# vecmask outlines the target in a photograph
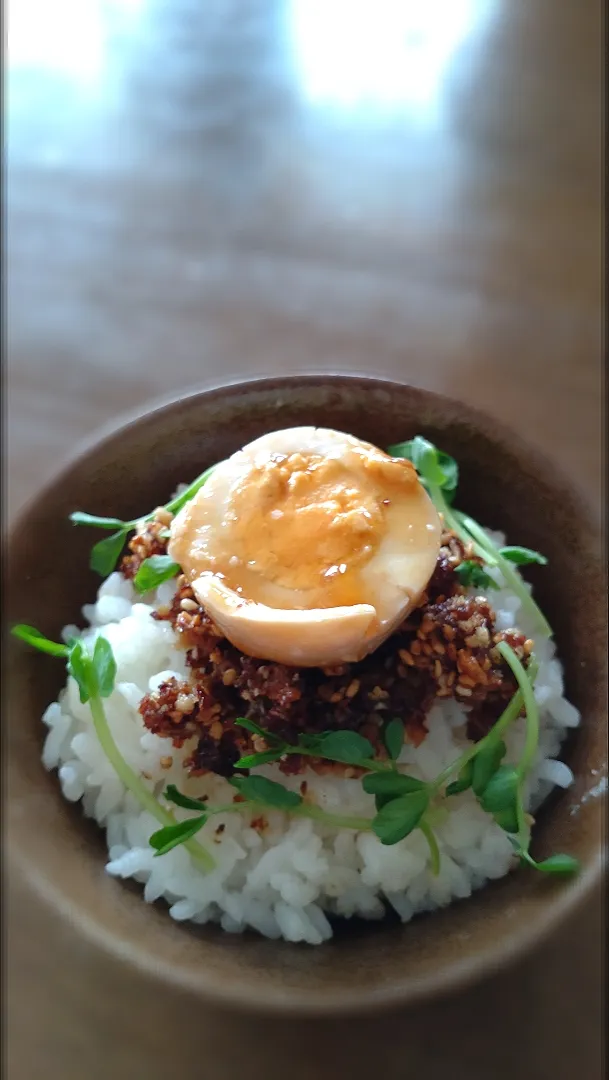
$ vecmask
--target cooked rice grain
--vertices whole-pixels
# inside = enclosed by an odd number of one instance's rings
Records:
[[[250,928],[267,937],[319,944],[332,936],[331,916],[379,918],[391,908],[406,922],[419,912],[444,906],[508,872],[514,862],[507,837],[468,792],[451,802],[453,809],[435,829],[442,854],[440,875],[430,873],[427,842],[417,830],[395,846],[384,846],[373,834],[339,830],[272,810],[263,812],[264,827],[255,828],[247,815],[229,814],[209,822],[197,837],[212,850],[217,867],[203,876],[183,846],[157,859],[147,841],[159,824],[140,808],[118,780],[97,742],[87,705],[81,703],[75,682],[70,678],[58,701],[50,705],[42,718],[48,729],[42,759],[47,770],[57,768],[63,792],[69,801],[82,800],[83,811],[106,829],[109,858],[107,872],[118,878],[132,877],[143,885],[145,902],[164,899],[174,920],[220,923],[225,931],[237,933]],[[187,677],[185,655],[170,624],[150,618],[155,607],[170,606],[176,582],[165,582],[145,605],[128,580],[116,572],[101,584],[96,603],[82,609],[89,626],[81,636],[90,645],[101,632],[112,645],[118,668],[115,690],[105,704],[110,727],[122,754],[158,797],[170,782],[193,797],[209,796],[211,803],[230,800],[235,792],[221,776],[188,777],[183,767],[190,745],[167,753],[167,741],[147,731],[137,708],[142,696],[173,676],[180,681]],[[541,712],[541,736],[538,756],[527,785],[528,808],[535,809],[555,784],[566,786],[571,778],[569,768],[556,761],[566,730],[579,722],[579,713],[563,696],[562,670],[552,642],[536,640],[539,669],[535,691]],[[466,707],[451,698],[437,699],[428,715],[428,735],[418,748],[405,744],[399,763],[421,779],[432,779],[466,747]],[[360,781],[306,773],[295,777],[284,776],[271,764],[256,771],[299,791],[305,779],[307,796],[329,811],[373,816],[374,799],[363,792]],[[533,629],[521,615],[518,598],[503,587],[492,596],[499,630],[517,625],[533,637]],[[508,734],[508,758],[514,760],[523,747],[524,723],[520,719]],[[177,820],[191,816],[176,807]]]

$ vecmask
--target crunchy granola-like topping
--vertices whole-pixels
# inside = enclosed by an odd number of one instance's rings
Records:
[[[129,542],[127,546],[131,554],[124,556],[120,566],[121,573],[127,578],[133,578],[144,561],[151,556],[165,554],[167,549],[168,529],[167,512],[161,508],[155,512],[156,516],[153,520],[145,523],[141,532],[137,532]]]
[[[495,615],[486,597],[467,597],[455,572],[461,561],[475,557],[453,533],[445,533],[437,565],[421,604],[391,638],[362,662],[323,669],[298,669],[254,659],[239,652],[226,639],[198,603],[184,576],[179,575],[171,608],[153,613],[155,618],[170,621],[186,649],[192,680],[181,684],[172,679],[144,698],[139,708],[147,727],[180,747],[191,739],[193,748],[185,765],[194,774],[211,771],[230,776],[240,755],[266,750],[265,740],[234,724],[243,715],[294,743],[301,734],[347,728],[368,737],[381,757],[384,753],[382,734],[384,722],[394,716],[405,718],[406,735],[416,746],[426,737],[425,717],[435,697],[453,697],[469,707],[468,734],[476,740],[484,735],[515,691],[514,677],[495,646],[505,639],[526,663],[533,643],[517,630],[495,631]],[[345,766],[291,755],[279,764],[284,773],[299,773],[305,764],[322,772],[344,772]]]

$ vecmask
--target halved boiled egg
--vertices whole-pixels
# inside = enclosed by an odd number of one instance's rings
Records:
[[[441,521],[411,462],[391,457],[370,444],[334,430],[300,426],[272,432],[247,445],[215,468],[208,481],[172,521],[169,552],[188,578],[197,598],[223,633],[243,654],[296,666],[328,666],[361,659],[387,638],[419,600],[437,563],[441,534]]]

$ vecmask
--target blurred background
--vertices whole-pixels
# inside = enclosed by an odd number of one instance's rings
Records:
[[[7,339],[6,400],[9,519],[94,429],[189,387],[278,372],[348,371],[390,376],[461,397],[492,412],[544,450],[600,506],[602,399],[601,326],[602,153],[601,92],[603,32],[601,0],[44,0],[6,0],[5,62]],[[599,898],[534,957],[488,987],[405,1018],[333,1027],[351,1046],[350,1075],[382,1066],[386,1080],[401,1080],[413,1059],[429,1076],[542,1078],[596,1080],[601,1074],[601,923]],[[43,1070],[58,1080],[102,1077],[111,1043],[115,1077],[181,1075],[231,1080],[244,1065],[238,1057],[197,1069],[197,1046],[182,1036],[178,1058],[147,1042],[151,988],[133,974],[133,1016],[117,1017],[112,1009],[113,968],[108,963],[102,1008],[86,994],[90,947],[65,935],[65,969],[49,978],[44,959],[46,936],[65,934],[17,884],[10,938],[10,1078],[29,1080]],[[270,1080],[289,1069],[293,1079],[331,1076],[326,1037],[295,1025],[282,1033]],[[451,1033],[447,1043],[435,1036],[439,1022]],[[198,1052],[206,1036],[197,1028]]]

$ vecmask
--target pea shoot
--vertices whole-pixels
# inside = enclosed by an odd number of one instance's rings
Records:
[[[119,779],[138,801],[162,826],[149,839],[158,857],[183,843],[203,871],[211,870],[215,864],[209,852],[193,838],[210,819],[221,814],[249,812],[259,806],[308,818],[332,827],[374,832],[383,845],[395,845],[418,828],[428,843],[432,873],[440,873],[441,851],[431,823],[439,800],[460,794],[471,788],[480,805],[508,835],[521,862],[546,874],[565,875],[577,872],[577,862],[568,855],[556,855],[537,863],[530,854],[530,823],[524,809],[523,787],[538,748],[539,720],[533,689],[536,666],[532,657],[528,672],[507,642],[497,647],[514,673],[519,689],[491,731],[430,783],[397,770],[397,763],[404,741],[404,726],[398,718],[391,719],[384,729],[386,760],[375,759],[371,741],[350,730],[322,732],[318,735],[304,735],[293,745],[245,717],[236,723],[265,740],[268,750],[241,758],[236,767],[239,771],[278,760],[288,754],[301,754],[350,765],[363,771],[362,789],[375,798],[376,815],[372,817],[332,814],[279,783],[259,775],[234,775],[229,781],[241,798],[217,807],[183,794],[172,784],[165,790],[165,800],[196,815],[180,822],[160,803],[124,759],[110,731],[102,701],[114,692],[117,668],[112,649],[106,638],[99,634],[91,652],[79,638],[65,644],[52,641],[34,627],[22,623],[11,629],[14,636],[43,652],[66,661],[69,674],[77,681],[81,702],[88,703],[98,742]],[[515,767],[502,765],[507,750],[502,735],[525,707],[527,726],[523,755]]]
[[[414,439],[389,447],[388,452],[394,456],[410,460],[417,470],[421,482],[428,492],[438,512],[443,518],[445,525],[459,536],[465,544],[471,544],[473,551],[485,564],[487,568],[497,568],[508,586],[519,597],[523,609],[544,636],[552,637],[552,630],[544,615],[532,597],[519,573],[514,569],[514,565],[546,564],[547,560],[539,553],[523,547],[498,547],[488,536],[486,532],[472,517],[456,510],[453,505],[458,481],[458,466],[450,456],[439,450],[428,440],[417,435]],[[457,571],[463,584],[486,588],[490,586],[491,578],[487,573],[481,578],[476,563],[462,563],[465,568]]]
[[[114,570],[122,552],[128,535],[139,527],[142,522],[148,522],[154,520],[154,513],[150,513],[141,518],[136,518],[125,521],[119,518],[98,516],[80,511],[76,511],[69,515],[71,522],[76,525],[94,527],[111,532],[110,536],[96,543],[91,550],[90,559],[90,567],[102,577],[106,577]],[[208,479],[216,466],[212,466],[199,475],[185,490],[167,503],[164,509],[174,516],[193,498]],[[141,593],[157,586],[154,584],[148,584],[148,580],[153,580],[152,571],[155,567],[149,568],[150,576],[144,574],[136,588]],[[160,580],[166,580],[175,574],[169,574]]]
[[[548,874],[576,873],[578,863],[569,856],[554,856],[538,864],[529,853],[531,833],[524,807],[524,784],[534,760],[539,740],[539,718],[533,690],[537,667],[536,658],[531,656],[527,670],[507,642],[501,642],[497,647],[516,678],[519,688],[488,735],[470,747],[430,783],[398,771],[396,765],[404,740],[403,723],[397,719],[390,721],[384,733],[388,756],[386,760],[375,759],[372,743],[353,731],[324,732],[318,735],[301,735],[296,743],[290,743],[247,718],[239,718],[236,723],[264,740],[269,749],[242,757],[236,764],[236,769],[248,769],[278,761],[294,753],[348,764],[363,771],[362,786],[366,793],[374,796],[376,809],[375,817],[349,819],[328,813],[309,804],[287,789],[260,776],[236,777],[231,781],[245,797],[245,802],[222,808],[222,813],[248,810],[258,800],[268,806],[311,817],[335,826],[374,832],[384,845],[396,844],[418,828],[424,836],[430,849],[430,867],[437,875],[441,866],[441,852],[432,825],[438,801],[458,795],[470,789],[481,807],[507,834],[522,863]],[[516,766],[503,765],[507,750],[503,736],[525,708],[526,736],[522,757]],[[178,829],[175,835],[177,844],[181,841]]]
[[[94,729],[103,752],[120,780],[136,799],[142,809],[147,811],[165,827],[172,827],[176,825],[174,816],[164,808],[124,759],[110,730],[102,700],[109,697],[114,691],[117,667],[111,646],[104,636],[98,635],[92,650],[88,649],[81,639],[73,639],[66,645],[50,640],[36,629],[23,623],[12,627],[12,635],[43,652],[65,660],[68,672],[77,682],[81,702],[89,705]],[[190,839],[191,834],[182,836],[190,853],[203,870],[212,870],[215,864],[210,854],[199,843]]]

